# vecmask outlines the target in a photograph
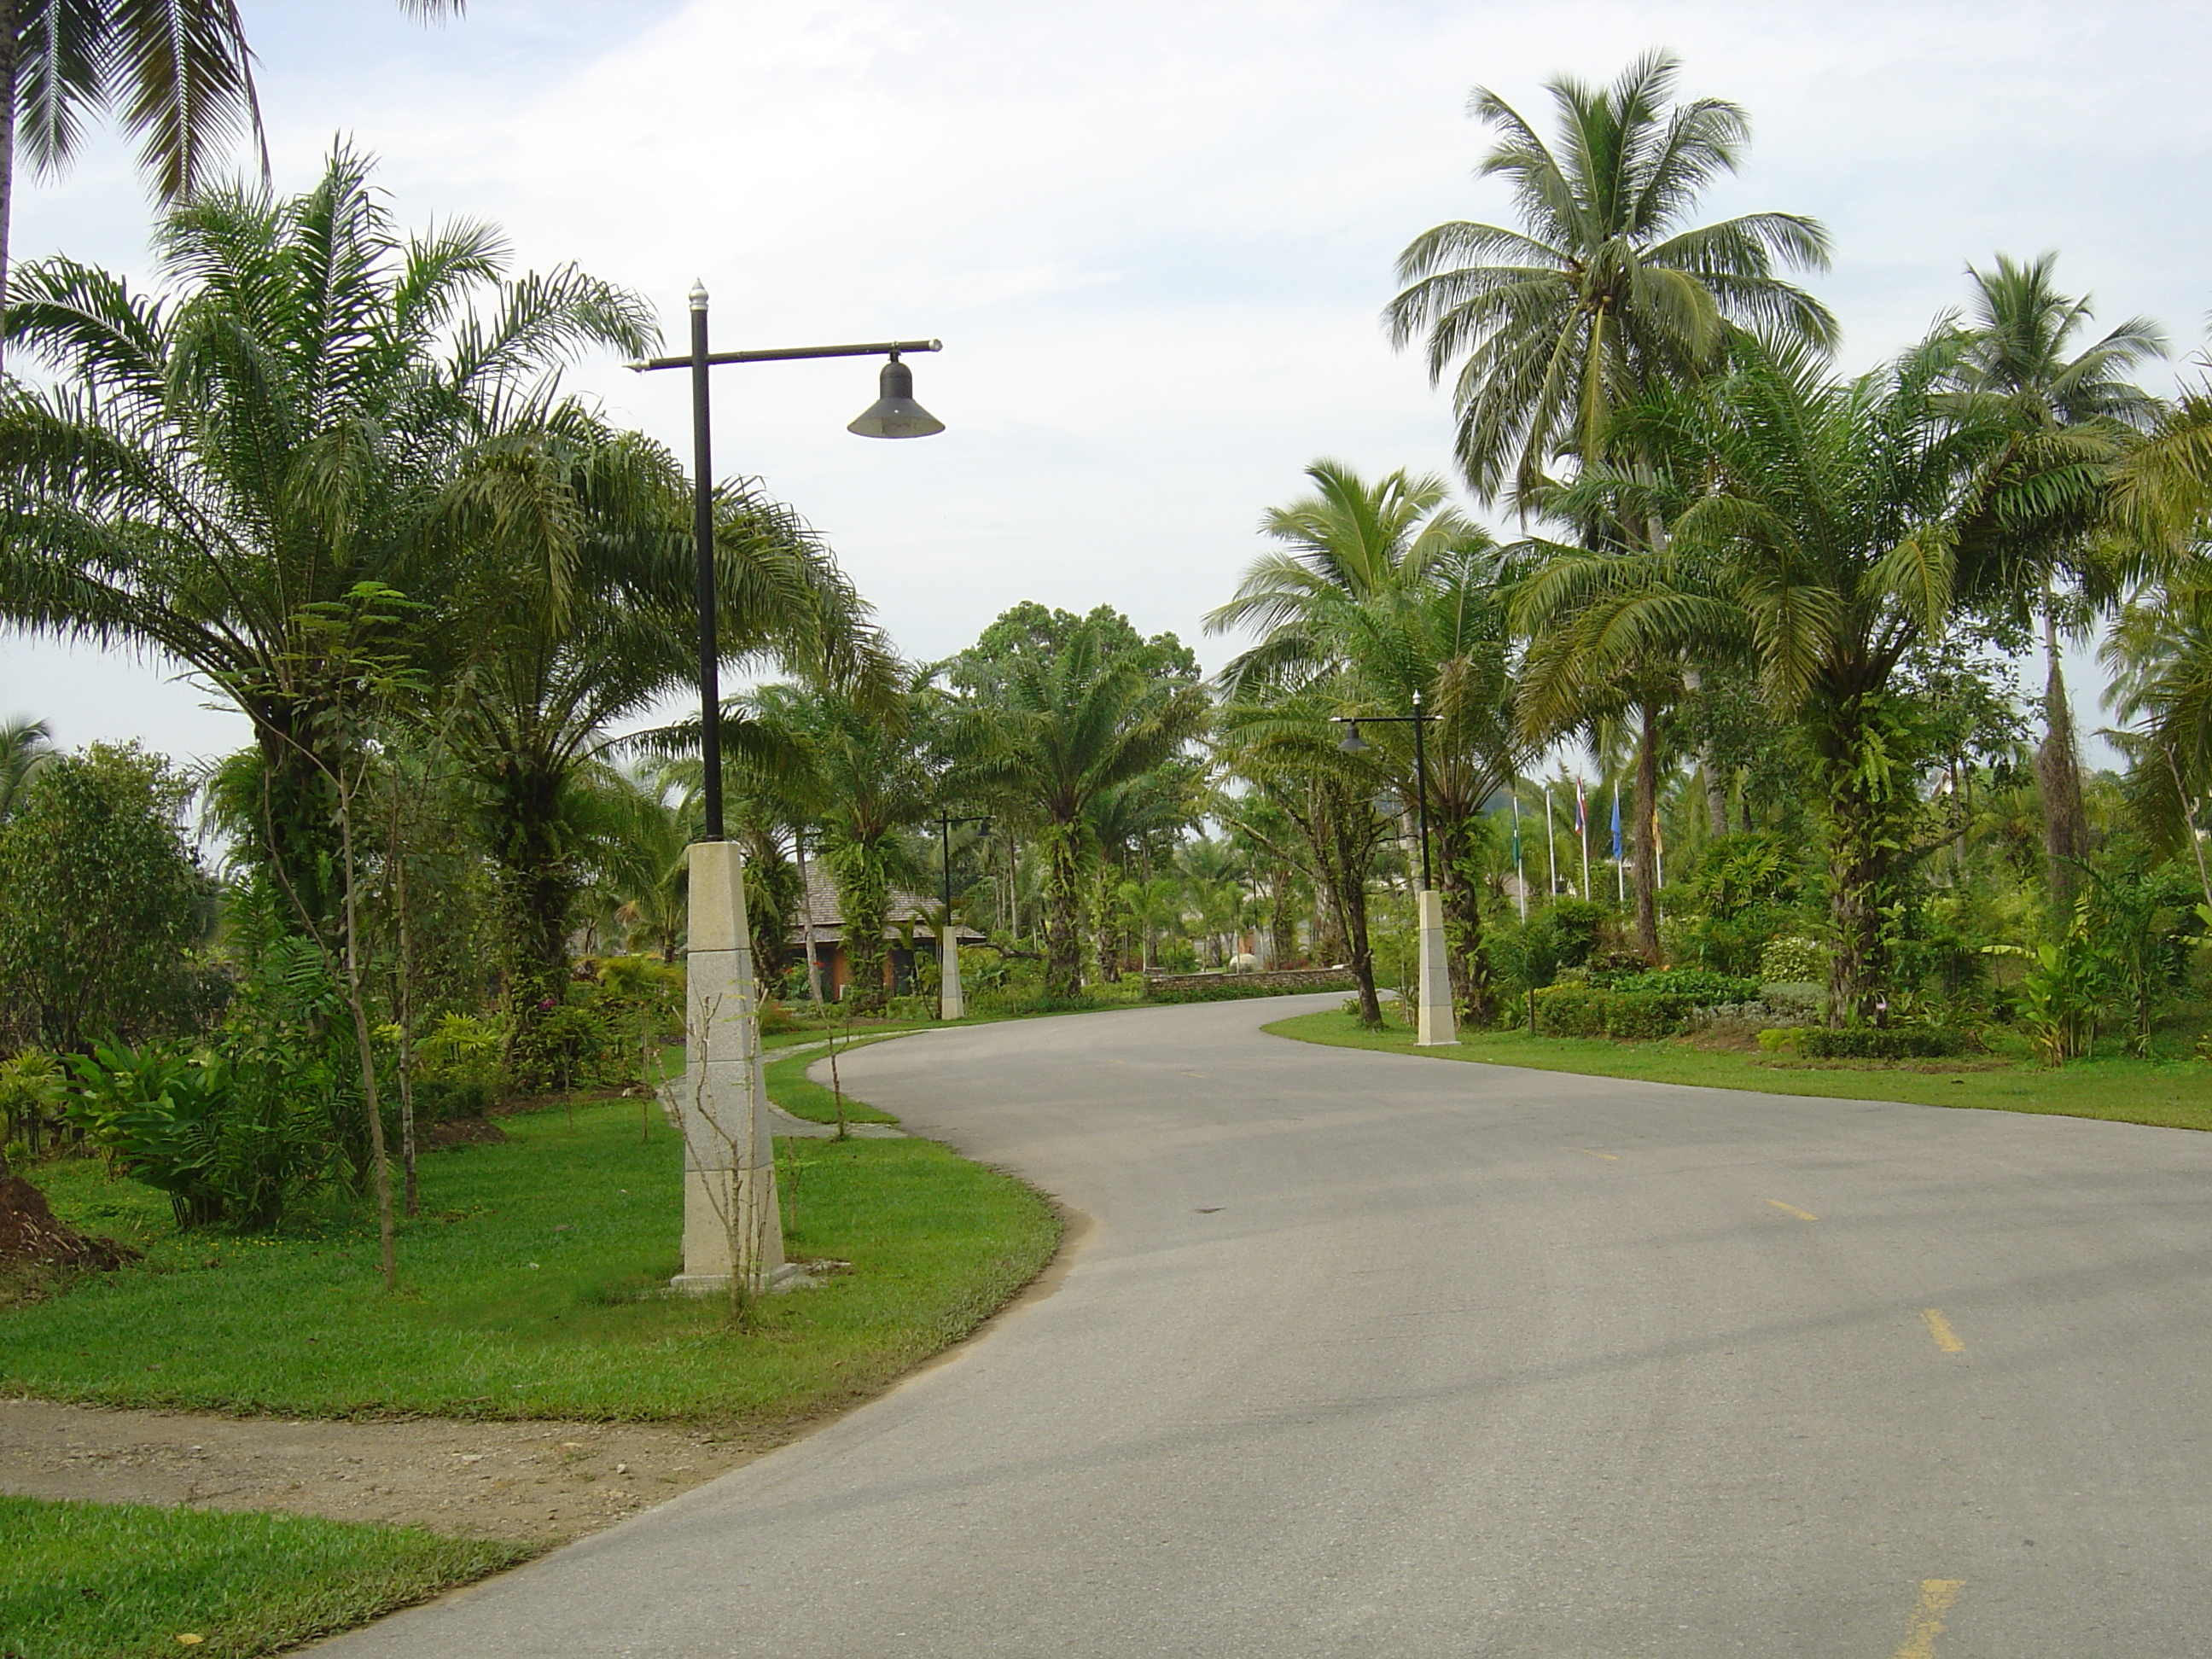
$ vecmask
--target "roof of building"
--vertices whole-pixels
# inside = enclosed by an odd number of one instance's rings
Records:
[[[804,907],[800,914],[793,917],[787,937],[793,945],[804,943],[807,924],[811,920],[817,944],[833,944],[842,938],[843,919],[836,890],[816,860],[807,864]],[[912,922],[927,931],[935,908],[910,892],[893,888],[889,896],[884,938],[897,938],[904,924]],[[958,926],[957,935],[962,944],[981,943],[988,935],[964,921]]]

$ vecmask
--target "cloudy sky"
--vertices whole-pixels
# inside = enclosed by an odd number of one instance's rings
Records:
[[[1378,326],[1397,249],[1441,219],[1505,217],[1503,190],[1470,179],[1486,137],[1464,110],[1478,82],[1536,115],[1553,75],[1603,80],[1654,45],[1683,58],[1686,90],[1740,100],[1756,122],[1750,164],[1711,198],[1710,214],[1782,208],[1826,220],[1838,258],[1813,284],[1844,320],[1845,365],[1869,366],[1960,299],[1965,264],[2060,249],[2062,277],[2111,321],[2147,313],[2194,353],[2212,297],[2212,107],[2202,94],[2212,9],[2167,3],[1733,3],[1364,0],[474,0],[464,19],[423,28],[385,0],[245,0],[279,188],[304,188],[335,137],[374,152],[402,223],[473,215],[505,226],[524,266],[571,261],[647,295],[677,335],[694,277],[711,289],[718,348],[938,335],[946,349],[917,363],[918,394],[951,428],[928,442],[865,443],[842,428],[873,395],[873,365],[816,362],[719,371],[717,468],[758,474],[823,530],[908,653],[947,654],[1013,601],[1119,607],[1147,630],[1174,629],[1221,660],[1198,623],[1257,549],[1254,522],[1321,455],[1371,469],[1446,470],[1449,407]],[[210,755],[245,741],[245,726],[164,665],[0,635],[0,714],[47,717],[64,744],[135,735],[178,755]],[[13,237],[19,258],[58,250],[146,277],[147,199],[119,144],[96,141],[67,177],[21,186]],[[689,448],[684,385],[593,361],[574,377],[617,417]]]

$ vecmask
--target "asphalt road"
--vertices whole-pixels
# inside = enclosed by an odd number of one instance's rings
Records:
[[[2076,1120],[1688,1089],[1314,1048],[1260,1034],[1308,1000],[1135,1011],[933,1033],[855,1053],[842,1067],[854,1091],[971,1155],[1016,1170],[1095,1221],[1063,1283],[953,1358],[811,1437],[481,1589],[325,1645],[343,1659],[775,1656],[781,1659],[1297,1656],[1836,1656],[1838,1659],[2179,1659],[2212,1650],[2212,1136]]]

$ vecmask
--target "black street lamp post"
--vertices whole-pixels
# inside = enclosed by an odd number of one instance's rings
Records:
[[[823,357],[884,356],[879,399],[848,428],[859,435],[887,438],[930,435],[944,427],[912,398],[912,375],[901,354],[939,350],[935,340],[724,352],[708,350],[708,293],[696,283],[690,292],[690,353],[630,363],[634,370],[690,369],[694,432],[694,517],[704,835],[689,851],[689,927],[686,949],[686,1072],[672,1095],[685,1143],[684,1270],[672,1283],[681,1291],[751,1292],[772,1288],[785,1273],[771,1133],[766,1112],[757,1018],[757,988],[738,848],[726,840],[720,736],[719,654],[708,369],[715,365]]]
[[[964,996],[959,976],[957,941],[951,912],[951,875],[950,836],[951,829],[970,823],[981,825],[981,835],[988,836],[992,821],[989,816],[963,816],[940,815],[942,894],[943,903],[939,939],[940,977],[940,1019],[948,1020],[964,1017]]]
[[[708,293],[696,283],[690,292],[690,349],[687,355],[635,362],[628,366],[640,373],[687,367],[691,372],[694,438],[694,522],[703,781],[704,840],[725,839],[719,722],[719,655],[714,556],[714,524],[708,368],[725,364],[839,357],[884,356],[889,359],[879,377],[879,398],[847,428],[859,435],[890,439],[933,435],[945,427],[912,398],[912,370],[900,360],[903,354],[937,352],[943,348],[936,339],[715,352],[708,349]]]
[[[1359,724],[1403,723],[1413,726],[1416,771],[1417,817],[1423,891],[1431,889],[1428,826],[1426,814],[1427,784],[1424,731],[1426,723],[1435,716],[1421,712],[1421,693],[1415,690],[1412,698],[1414,713],[1408,716],[1377,716],[1367,715],[1333,717],[1348,729],[1339,747],[1346,753],[1365,753],[1370,747],[1358,735]]]

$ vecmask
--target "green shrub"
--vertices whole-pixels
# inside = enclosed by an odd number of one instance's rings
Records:
[[[1931,1027],[1881,1028],[1853,1027],[1837,1030],[1808,1027],[1799,1035],[1796,1051],[1809,1058],[1926,1059],[1953,1057],[1966,1052],[1972,1042],[1969,1034],[1955,1030]]]
[[[1605,1011],[1607,1035],[1616,1038],[1645,1040],[1676,1035],[1686,1030],[1691,1004],[1688,999],[1676,994],[1642,990],[1616,990],[1608,994]]]
[[[1593,975],[1591,981],[1612,992],[1629,994],[1656,994],[1681,1000],[1688,1006],[1705,1006],[1748,1001],[1759,997],[1760,988],[1759,980],[1696,969],[1673,969]]]
[[[272,1225],[289,1195],[328,1176],[336,1151],[331,1134],[332,1089],[327,1062],[282,1053],[257,1054],[239,1062],[217,1053],[185,1054],[155,1044],[134,1048],[120,1045],[96,1045],[92,1054],[70,1056],[75,1083],[69,1117],[123,1174],[167,1194],[179,1230],[224,1221],[248,1228]]]
[[[1565,1036],[1600,1036],[1607,1034],[1607,1006],[1613,994],[1583,986],[1558,986],[1538,992],[1536,998],[1536,1024],[1539,1035]]]
[[[494,1090],[486,1083],[474,1079],[424,1076],[416,1079],[411,1085],[416,1119],[423,1122],[434,1122],[462,1118],[483,1116],[495,1100]]]
[[[1759,978],[1766,982],[1817,983],[1826,981],[1828,955],[1814,939],[1801,936],[1786,935],[1770,940],[1761,953],[1759,963]]]

